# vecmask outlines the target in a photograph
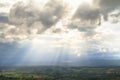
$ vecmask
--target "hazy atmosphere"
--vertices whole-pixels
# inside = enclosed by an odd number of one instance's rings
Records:
[[[36,65],[34,66],[43,65],[57,65],[78,66],[88,66],[111,65],[120,66],[120,62],[119,64],[120,58],[120,0],[0,0],[0,66],[22,66],[29,65],[31,66]]]

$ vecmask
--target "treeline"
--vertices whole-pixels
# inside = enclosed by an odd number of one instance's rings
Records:
[[[80,73],[72,74],[74,73],[70,73],[68,74],[64,74],[60,75],[54,74],[45,78],[45,80],[120,80],[120,74],[112,73],[114,74],[105,74],[107,73],[101,74],[91,74],[93,73],[89,74],[85,73],[87,74],[82,73],[84,74]]]
[[[67,68],[69,67],[63,68],[56,68],[46,67],[48,68],[44,68],[38,69],[36,70],[32,69],[29,71],[24,71],[23,73],[18,71],[19,70],[14,71],[14,74],[13,72],[11,76],[11,70],[9,74],[9,70],[8,72],[1,72],[0,79],[1,80],[120,80],[120,68]],[[31,72],[33,73],[28,73]]]
[[[4,75],[0,75],[0,80],[38,80],[36,78],[32,77],[15,77],[13,76],[9,77]]]

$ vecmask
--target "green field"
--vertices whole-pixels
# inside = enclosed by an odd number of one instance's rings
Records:
[[[95,67],[97,68],[83,67],[54,67],[50,66],[48,67],[42,66],[44,67],[21,67],[1,68],[0,71],[0,80],[120,80],[120,68],[118,67],[112,67],[114,68],[106,67],[101,68]]]

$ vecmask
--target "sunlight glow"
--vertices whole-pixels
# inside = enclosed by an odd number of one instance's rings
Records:
[[[80,4],[84,3],[88,3],[91,4],[92,2],[92,0],[64,0],[69,3],[73,9],[74,10],[76,10]]]

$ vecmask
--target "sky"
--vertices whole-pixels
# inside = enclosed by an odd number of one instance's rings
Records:
[[[0,3],[0,66],[11,65],[57,65],[61,64],[66,65],[92,65],[107,64],[111,63],[111,59],[114,63],[118,64],[115,60],[120,60],[120,0],[1,0]]]

